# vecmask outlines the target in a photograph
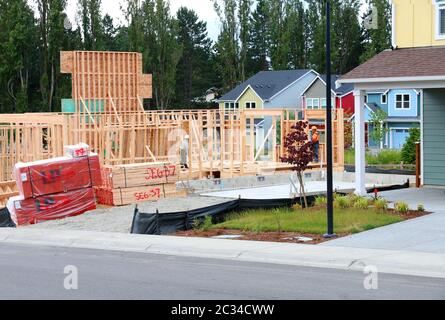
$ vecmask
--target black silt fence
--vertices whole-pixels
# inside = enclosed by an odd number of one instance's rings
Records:
[[[164,213],[148,213],[140,212],[136,206],[131,229],[132,234],[160,235],[171,234],[179,231],[183,231],[192,229],[193,225],[196,220],[204,220],[206,216],[211,216],[213,221],[223,221],[226,214],[238,211],[253,209],[270,209],[284,207],[290,207],[297,203],[300,204],[303,199],[298,198],[294,199],[254,199],[256,200],[242,199],[232,200],[219,204],[187,211]],[[315,200],[315,196],[308,196],[308,205],[312,205]]]
[[[10,214],[7,208],[4,208],[0,209],[0,228],[15,228],[16,226],[14,222],[12,220],[10,216]]]

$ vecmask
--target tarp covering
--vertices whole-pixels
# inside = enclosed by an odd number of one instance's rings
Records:
[[[96,153],[89,156],[76,158],[64,157],[55,158],[27,163],[17,163],[14,168],[14,174],[19,192],[23,199],[35,198],[42,196],[68,192],[95,186],[100,186],[102,182],[99,157]]]
[[[131,230],[131,233],[136,234],[158,235],[171,234],[180,231],[192,229],[194,221],[201,220],[208,216],[212,216],[213,221],[219,219],[228,213],[240,210],[257,209],[268,209],[282,207],[289,207],[300,202],[300,198],[294,199],[272,199],[256,200],[242,199],[232,200],[219,204],[207,207],[187,211],[166,213],[146,213],[140,212],[136,207]],[[308,202],[311,203],[314,201],[315,197],[308,197]]]
[[[0,228],[12,228],[17,227],[11,219],[10,214],[7,208],[4,208],[0,209]]]
[[[11,219],[18,225],[36,224],[42,222],[52,220],[62,219],[67,217],[76,216],[88,211],[96,209],[96,202],[94,192],[92,188],[88,188],[69,192],[43,196],[29,199],[23,199],[19,196],[13,197],[8,200],[7,207],[11,215]]]

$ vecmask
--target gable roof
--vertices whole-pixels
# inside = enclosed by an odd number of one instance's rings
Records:
[[[380,107],[375,103],[367,103],[364,105],[373,112],[375,113],[376,111],[380,109]]]
[[[342,77],[338,83],[346,83],[361,82],[359,80],[385,78],[405,78],[428,77],[445,77],[445,47],[441,46],[429,47],[408,48],[384,51],[369,60],[351,71]]]
[[[340,79],[341,75],[332,75],[331,78],[331,86],[332,94],[333,92],[336,96],[341,97],[346,94],[352,92],[354,88],[353,84],[341,84],[337,89],[336,86],[336,81]],[[310,83],[308,87],[303,91],[301,95],[304,96],[307,91],[316,83],[314,82],[321,80],[325,86],[326,84],[326,80],[327,76],[325,75],[320,75]]]
[[[332,75],[331,78],[331,87],[334,92],[339,96],[342,96],[352,91],[353,91],[354,87],[353,84],[343,84],[338,88],[336,88],[336,83],[341,77],[341,75]],[[321,76],[323,80],[325,84],[327,76],[325,75],[321,75]]]
[[[315,72],[309,69],[301,69],[297,70],[267,71],[261,71],[249,79],[221,97],[219,101],[237,101],[243,92],[250,86],[252,90],[256,92],[259,97],[264,101],[272,98],[305,75],[311,72]]]

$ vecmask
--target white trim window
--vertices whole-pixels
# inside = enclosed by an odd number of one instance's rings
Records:
[[[245,108],[248,109],[256,109],[256,102],[250,101],[245,103]]]
[[[319,100],[316,98],[307,98],[306,103],[306,108],[309,109],[318,109],[319,107]]]
[[[436,8],[436,40],[445,40],[445,0],[435,0]]]
[[[381,104],[387,104],[387,94],[382,94],[381,97]]]
[[[328,99],[324,98],[319,99],[321,100],[321,109],[326,109],[327,105],[327,101],[326,100]],[[335,97],[332,97],[331,100],[331,108],[334,108],[335,106]]]
[[[396,94],[395,97],[395,109],[410,109],[411,107],[411,98],[410,94]]]

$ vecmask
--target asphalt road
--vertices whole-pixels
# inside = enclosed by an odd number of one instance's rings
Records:
[[[82,249],[74,249],[47,247],[11,245],[0,244],[0,299],[159,299],[163,300],[178,299],[350,299],[445,299],[445,279],[438,279],[382,274],[378,274],[378,290],[365,290],[363,283],[365,276],[362,272],[233,261],[193,258]],[[67,276],[71,278],[74,274],[64,274],[66,265],[76,266],[78,274],[78,290],[66,290],[63,283],[76,284],[65,280]]]

